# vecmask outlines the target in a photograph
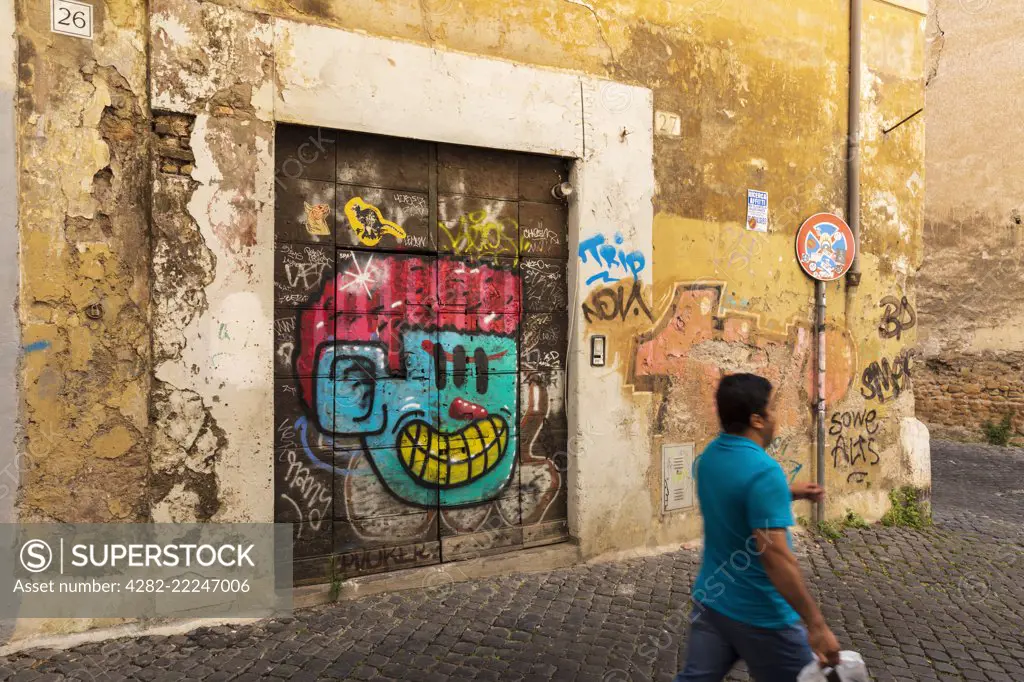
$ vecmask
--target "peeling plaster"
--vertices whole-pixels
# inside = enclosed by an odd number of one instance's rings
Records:
[[[156,332],[155,347],[170,341],[174,354],[161,354],[156,376],[176,389],[153,396],[163,415],[179,414],[175,404],[191,415],[183,421],[168,420],[168,426],[176,435],[165,442],[163,465],[187,473],[183,487],[172,477],[162,480],[165,498],[154,506],[154,515],[179,517],[191,506],[206,506],[215,521],[272,521],[272,457],[253,459],[253,452],[272,452],[272,420],[267,415],[273,404],[271,338],[272,305],[259,291],[271,291],[273,271],[273,181],[270,151],[273,129],[265,107],[273,101],[269,65],[272,33],[267,19],[208,4],[157,2],[153,17],[153,98],[169,111],[195,115],[188,146],[195,160],[189,164],[188,182],[188,194],[169,192],[170,185],[154,185],[155,204],[160,205],[162,195],[174,196],[176,215],[188,219],[191,250],[203,255],[199,262],[182,259],[189,254],[160,256],[163,264],[178,262],[192,269],[187,285],[196,306],[174,300],[173,290],[187,283],[174,278],[175,266],[159,268],[156,288],[167,287],[170,305],[178,309],[174,324]],[[171,35],[187,37],[187,43],[174,42]]]
[[[101,32],[93,42],[58,39],[49,30],[49,6],[23,1],[19,6],[19,116],[21,277],[20,314],[26,339],[48,343],[47,352],[24,356],[21,373],[26,466],[18,502],[20,518],[77,522],[137,521],[144,518],[148,457],[148,384],[150,375],[148,251],[148,115],[144,45],[140,32],[145,20],[144,8],[127,3],[121,12],[108,12]]]

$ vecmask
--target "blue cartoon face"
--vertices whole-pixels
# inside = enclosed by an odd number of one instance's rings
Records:
[[[459,507],[496,498],[511,480],[516,461],[517,340],[497,334],[408,330],[403,333],[406,362],[405,377],[395,377],[390,373],[383,344],[355,342],[328,342],[319,350],[315,398],[317,420],[321,431],[340,436],[360,435],[366,452],[386,487],[403,501],[423,506]]]

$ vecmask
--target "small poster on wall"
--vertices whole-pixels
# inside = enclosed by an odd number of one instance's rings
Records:
[[[749,231],[764,232],[768,232],[768,193],[748,188],[746,227]]]

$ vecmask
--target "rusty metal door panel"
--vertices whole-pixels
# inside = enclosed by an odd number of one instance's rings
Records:
[[[333,451],[326,449],[287,448],[276,450],[274,471],[275,507],[275,522],[293,524],[294,557],[316,556],[329,553],[333,546],[334,486]]]
[[[453,380],[459,386],[462,379],[473,382],[482,377],[500,374],[517,375],[519,368],[519,360],[514,335],[517,329],[513,315],[502,317],[509,325],[495,325],[496,315],[488,313],[480,315],[458,315],[459,324],[438,330],[432,351],[432,360],[439,390]],[[487,386],[474,383],[475,388],[466,387],[467,391],[474,390],[478,393],[486,393]],[[442,313],[439,320],[448,320],[450,316]],[[456,327],[460,331],[451,331]]]
[[[371,550],[403,548],[399,550],[383,553],[386,566],[360,566],[358,562],[353,562],[341,573],[345,578],[366,573],[366,569],[376,568],[390,570],[436,562],[438,555],[438,513],[436,507],[426,509],[407,509],[397,514],[390,514],[383,510],[371,512],[369,508],[363,510],[363,515],[355,515],[354,509],[347,518],[334,519],[334,542],[333,551],[336,555],[358,557],[360,552]],[[367,476],[351,473],[348,478],[349,484],[361,484]],[[410,552],[408,548],[418,548]]]
[[[461,561],[519,550],[523,548],[523,528],[518,524],[514,526],[508,526],[492,530],[467,533],[449,536],[442,536],[440,545],[444,561]]]
[[[491,313],[503,313],[517,315],[521,308],[521,284],[518,265],[509,258],[489,258],[481,260],[468,260],[455,256],[440,256],[437,265],[439,308],[441,313],[464,313],[469,316]]]
[[[296,342],[298,335],[299,310],[295,309],[287,309],[275,308],[274,335],[274,370],[275,376],[284,377],[298,376],[295,363],[296,357]],[[326,320],[326,311],[320,311],[322,318]]]
[[[440,542],[433,540],[397,546],[384,546],[360,545],[355,542],[344,542],[336,546],[334,557],[334,576],[339,579],[346,579],[398,570],[430,565],[438,563],[441,558]],[[346,547],[353,547],[352,551],[340,551]]]
[[[274,390],[275,428],[274,448],[299,448],[305,444],[314,449],[324,442],[318,438],[306,438],[312,434],[307,432],[308,415],[304,399],[312,393],[312,382],[310,378],[292,377],[276,377]],[[333,447],[328,440],[326,446]]]
[[[423,142],[357,133],[337,132],[337,183],[342,184],[425,193],[429,188],[429,164],[430,144]]]
[[[551,313],[524,313],[522,317],[521,330],[521,346],[520,365],[524,371],[542,371],[565,370],[568,352],[567,321],[564,317]]]
[[[282,182],[275,198],[275,241],[280,242],[307,243],[321,244],[329,246],[335,244],[335,187],[333,183],[312,180],[290,179]]]
[[[329,129],[280,124],[276,128],[275,153],[275,177],[278,194],[284,190],[284,182],[290,179],[318,180],[333,183],[336,179],[336,140],[338,133]]]
[[[565,387],[566,375],[564,371],[534,371],[524,370],[520,379],[520,432],[524,441],[520,451],[521,502],[524,539],[524,548],[559,542],[568,537],[567,511],[567,496],[569,449],[567,416],[565,410]]]
[[[334,308],[339,311],[352,312],[380,312],[388,314],[404,314],[405,310],[412,308],[433,310],[437,305],[437,284],[436,259],[433,255],[378,253],[342,248],[337,252],[337,282],[334,293]],[[428,314],[424,312],[409,312],[410,315]]]
[[[557,543],[566,540],[569,536],[567,519],[568,515],[567,490],[563,488],[554,493],[545,493],[538,495],[524,494],[523,505],[523,547],[528,548]]]
[[[525,202],[519,202],[520,239],[523,254],[531,256],[566,259],[568,255],[567,234],[564,228],[567,223],[567,210],[563,205]]]
[[[519,154],[518,159],[519,197],[520,201],[565,205],[551,193],[555,186],[568,181],[569,175],[568,164],[564,159],[527,154]],[[565,232],[564,225],[557,228]]]
[[[321,299],[321,293],[328,282],[333,279],[335,269],[333,248],[316,245],[309,245],[282,243],[277,246],[275,253],[275,306],[280,307],[311,308],[324,308],[326,303]]]
[[[490,257],[502,257],[518,260],[521,253],[521,244],[518,219],[518,204],[514,202],[452,195],[440,195],[438,199],[438,249],[441,253],[452,254],[468,260]]]
[[[462,560],[520,549],[522,545],[522,523],[519,488],[517,483],[514,492],[489,502],[465,508],[443,510],[441,514],[441,548],[444,561]]]
[[[333,341],[321,341],[318,350],[322,358],[325,354],[336,357],[351,355],[360,357],[360,372],[375,379],[433,379],[432,354],[436,343],[435,318],[431,310],[406,308],[405,314],[363,313],[339,312],[335,314]]]
[[[371,533],[374,519],[397,517],[412,514],[426,514],[432,517],[436,514],[438,503],[437,489],[433,491],[429,498],[413,504],[402,497],[403,488],[392,490],[381,476],[377,474],[376,467],[386,470],[394,467],[418,469],[419,463],[414,458],[406,462],[398,461],[401,456],[400,449],[392,446],[370,450],[362,447],[356,450],[335,450],[334,455],[336,478],[335,485],[337,497],[334,512],[336,521],[362,522],[356,525],[362,529],[365,536],[387,541],[403,542],[423,539],[421,532],[410,529],[409,523],[399,524],[406,529],[404,536]],[[400,485],[409,486],[413,483],[402,481]]]
[[[348,185],[337,185],[337,209],[338,234],[337,243],[355,248],[371,248],[377,250],[434,252],[436,240],[436,227],[429,224],[428,194]]]
[[[518,160],[517,155],[486,149],[448,145],[439,145],[437,155],[438,193],[515,201],[519,198]]]
[[[558,260],[546,258],[523,258],[520,263],[522,279],[523,310],[529,312],[556,312],[565,317],[568,305],[568,286],[565,260]]]

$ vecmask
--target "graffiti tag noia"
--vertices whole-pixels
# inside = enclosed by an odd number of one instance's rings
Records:
[[[607,321],[617,320],[624,321],[631,317],[643,317],[649,322],[653,321],[651,310],[642,297],[642,286],[639,280],[635,280],[629,285],[620,284],[610,287],[604,287],[591,294],[589,301],[582,304],[582,308],[586,321],[590,323],[596,320]],[[626,294],[627,287],[630,292]]]

